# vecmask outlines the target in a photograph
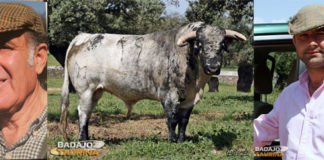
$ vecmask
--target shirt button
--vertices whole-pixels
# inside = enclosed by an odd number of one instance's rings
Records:
[[[12,159],[12,153],[11,152],[7,152],[5,155],[5,159]]]
[[[310,119],[315,119],[316,117],[316,115],[314,114],[310,114],[309,118],[310,116]]]

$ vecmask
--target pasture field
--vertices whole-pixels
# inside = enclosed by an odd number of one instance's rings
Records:
[[[267,96],[268,103],[273,104],[274,104],[275,101],[278,97],[282,91],[282,90],[277,89],[273,89],[273,92],[272,93],[267,95],[268,97]],[[264,101],[264,96],[263,99]]]
[[[48,53],[47,56],[47,65],[50,66],[61,66],[59,62],[58,62],[52,54]]]
[[[162,106],[159,102],[148,100],[144,100],[137,103],[134,107],[131,119],[127,120],[125,116],[127,112],[127,108],[121,100],[107,93],[105,93],[94,110],[90,120],[89,133],[91,139],[101,140],[105,142],[105,146],[99,150],[99,157],[85,157],[57,156],[49,155],[49,159],[155,159],[225,159],[229,160],[248,159],[252,159],[253,155],[253,129],[252,125],[253,99],[253,94],[237,92],[236,87],[225,84],[220,84],[218,93],[213,93],[207,92],[208,88],[206,86],[204,97],[195,107],[192,113],[187,129],[188,140],[184,143],[169,143],[167,140],[168,133]],[[60,99],[60,90],[63,80],[62,78],[54,78],[48,77],[48,133],[49,137],[48,146],[49,150],[56,146],[57,142],[63,140],[62,135],[58,128]],[[72,141],[77,141],[78,137],[78,127],[77,102],[78,98],[76,94],[70,92],[69,124],[68,133]]]

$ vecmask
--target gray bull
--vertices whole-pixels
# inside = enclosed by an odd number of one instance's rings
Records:
[[[128,116],[129,116],[133,104],[142,99],[148,99],[160,101],[165,111],[166,121],[169,131],[169,141],[184,141],[186,128],[192,110],[194,106],[202,97],[205,84],[212,75],[219,74],[221,66],[222,52],[224,48],[224,44],[227,39],[232,39],[247,40],[244,36],[237,32],[223,29],[219,27],[207,25],[201,22],[195,22],[177,29],[143,35],[96,34],[90,34],[82,33],[75,37],[71,43],[67,51],[65,63],[65,74],[61,100],[61,116],[60,121],[66,138],[66,133],[69,97],[69,79],[70,79],[79,97],[78,111],[79,117],[79,136],[80,140],[89,139],[88,134],[88,124],[91,113],[105,90],[123,100],[129,109]],[[178,124],[178,135],[176,135],[175,129]]]

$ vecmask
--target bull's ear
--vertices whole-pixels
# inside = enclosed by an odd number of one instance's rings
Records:
[[[182,47],[188,44],[187,41],[192,39],[196,38],[196,31],[190,31],[192,32],[188,32],[180,36],[180,37],[177,41],[177,46]]]

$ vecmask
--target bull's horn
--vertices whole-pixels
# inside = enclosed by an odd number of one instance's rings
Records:
[[[181,47],[186,45],[187,44],[186,41],[191,39],[196,38],[196,31],[192,31],[192,32],[187,33],[183,35],[179,38],[177,42],[177,46]]]
[[[226,32],[226,37],[234,38],[237,39],[245,41],[247,40],[245,36],[242,34],[232,30],[225,30]]]

